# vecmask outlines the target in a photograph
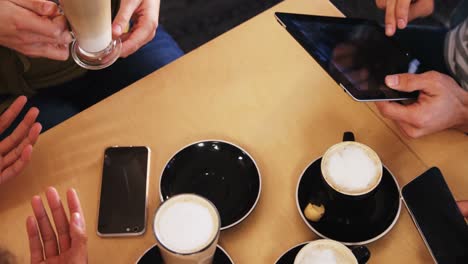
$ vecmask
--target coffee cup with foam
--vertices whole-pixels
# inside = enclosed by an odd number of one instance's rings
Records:
[[[334,145],[327,150],[324,155],[321,162],[321,170],[324,181],[330,188],[339,193],[346,196],[359,197],[364,196],[372,192],[379,184],[382,178],[383,172],[382,162],[376,152],[369,147],[361,143],[352,141],[346,141]]]
[[[299,251],[294,260],[294,264],[351,264],[366,263],[370,257],[370,253],[367,248],[363,246],[357,247],[352,250],[347,247],[339,242],[333,240],[327,239],[320,239],[311,242],[307,244]]]
[[[172,197],[161,204],[157,210],[154,219],[153,227],[155,236],[165,264],[207,264],[212,263],[219,236],[221,223],[219,214],[215,206],[208,200],[200,196],[193,194],[181,194]]]

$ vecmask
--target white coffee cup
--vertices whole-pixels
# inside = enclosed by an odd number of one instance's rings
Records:
[[[164,263],[169,264],[207,264],[212,263],[219,236],[221,223],[219,214],[215,206],[208,200],[200,196],[193,194],[180,194],[172,197],[161,204],[155,213],[153,228],[156,239],[159,246]]]
[[[383,172],[382,163],[376,152],[369,147],[361,143],[352,141],[346,141],[334,145],[327,150],[322,158],[321,165],[321,169],[322,175],[326,183],[334,190],[339,193],[350,196],[361,196],[372,192],[379,184],[382,178]]]
[[[356,257],[350,249],[344,245],[336,241],[327,239],[321,239],[310,242],[306,245],[299,251],[294,260],[294,264],[358,264],[358,261]]]

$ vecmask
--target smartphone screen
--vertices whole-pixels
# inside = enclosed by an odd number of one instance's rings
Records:
[[[412,217],[428,247],[437,263],[442,264],[448,263],[452,264],[461,263],[468,263],[468,226],[457,205],[439,169],[437,168],[432,168],[405,186],[402,191],[403,197]]]
[[[126,236],[143,234],[146,228],[146,212],[148,180],[150,150],[146,147],[111,147],[106,149],[104,156],[104,160],[102,180],[100,200],[98,222],[98,235],[103,236]]]

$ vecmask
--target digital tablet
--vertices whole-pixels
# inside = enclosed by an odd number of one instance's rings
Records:
[[[385,76],[398,73],[419,73],[423,71],[420,61],[401,48],[395,40],[386,36],[382,27],[374,21],[369,20],[284,13],[275,13],[276,19],[330,75],[352,98],[358,101],[393,101],[413,99],[418,98],[418,92],[407,93],[394,90],[385,85]]]

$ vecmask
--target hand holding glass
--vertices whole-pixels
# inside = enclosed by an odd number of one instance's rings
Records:
[[[71,54],[76,63],[82,67],[87,69],[96,70],[106,68],[115,62],[119,58],[122,44],[120,38],[113,40],[112,35],[111,0],[61,0],[61,6],[72,29],[75,38],[71,47]]]

